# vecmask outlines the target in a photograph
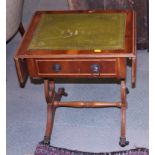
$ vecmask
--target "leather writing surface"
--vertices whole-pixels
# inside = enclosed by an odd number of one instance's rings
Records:
[[[30,43],[28,49],[34,49],[67,50],[93,50],[97,49],[106,50],[124,49],[125,30],[126,18],[126,14],[122,13],[70,13],[66,14],[46,14],[42,15],[42,16]]]

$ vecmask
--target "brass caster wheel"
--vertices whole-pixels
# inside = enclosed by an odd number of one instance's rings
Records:
[[[38,143],[44,145],[48,145],[49,147],[50,143],[50,138],[45,136],[44,138],[45,139]]]
[[[59,88],[58,90],[58,94],[62,95],[63,96],[68,96],[68,94],[66,93],[64,88]]]
[[[129,145],[129,141],[126,141],[126,138],[124,138],[120,137],[119,145],[122,147],[124,147],[128,145]]]
[[[129,94],[130,93],[128,88],[126,88],[126,93]]]

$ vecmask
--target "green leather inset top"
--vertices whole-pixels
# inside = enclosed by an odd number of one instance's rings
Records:
[[[73,14],[46,14],[42,15],[40,22],[36,29],[34,33],[31,41],[29,45],[28,49],[33,49],[68,50],[107,50],[124,49],[125,43],[124,41],[125,37],[126,14],[120,13],[105,13],[107,14],[99,13],[90,13],[92,14],[83,13],[81,14],[75,13]]]

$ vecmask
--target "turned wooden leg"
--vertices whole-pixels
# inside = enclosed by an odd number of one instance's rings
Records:
[[[68,95],[66,94],[64,88],[59,88],[57,93],[56,91],[55,93],[55,85],[53,80],[44,80],[44,84],[45,96],[47,104],[47,119],[45,133],[43,141],[39,142],[42,144],[46,145],[50,145],[50,141],[53,128],[54,120],[54,119],[56,108],[57,107],[53,105],[54,101],[60,101],[62,96],[64,95],[64,96]]]
[[[136,60],[137,62],[136,58],[132,58],[132,87],[134,88],[136,85],[136,62],[137,64]]]
[[[120,142],[119,143],[121,147],[124,147],[130,143],[127,141],[126,140],[126,110],[127,106],[126,97],[126,86],[125,81],[121,81],[121,103],[122,101],[121,110],[121,133]]]
[[[18,29],[22,37],[24,35],[25,31],[24,27],[23,26],[22,21],[19,26],[19,29]]]
[[[53,128],[54,121],[55,111],[57,109],[50,104],[48,105],[47,106],[47,119],[46,126],[45,135],[43,141],[42,140],[41,144],[50,145],[50,141]]]
[[[43,141],[40,142],[41,144],[50,145],[50,140],[52,132],[54,120],[55,110],[56,110],[52,103],[53,103],[54,96],[55,92],[55,88],[54,81],[44,80],[44,85],[45,97],[47,104],[47,119],[45,133]]]

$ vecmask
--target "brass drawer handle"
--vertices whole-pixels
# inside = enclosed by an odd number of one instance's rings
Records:
[[[60,72],[61,70],[61,65],[59,64],[53,64],[52,69],[56,72]]]
[[[92,73],[96,73],[99,74],[101,69],[100,65],[98,64],[92,64],[90,67]]]

